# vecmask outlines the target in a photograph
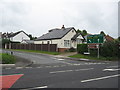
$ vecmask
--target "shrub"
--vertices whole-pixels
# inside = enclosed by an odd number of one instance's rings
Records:
[[[100,55],[104,57],[119,57],[119,52],[120,54],[119,47],[119,41],[108,41],[110,42],[105,42],[100,48]]]
[[[77,47],[77,52],[81,54],[84,54],[84,52],[88,52],[88,49],[87,44],[78,44]]]
[[[90,56],[97,56],[98,52],[98,49],[90,49]]]
[[[75,52],[76,50],[76,49],[72,47],[67,51],[71,52]]]

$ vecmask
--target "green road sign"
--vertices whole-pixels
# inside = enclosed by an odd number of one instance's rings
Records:
[[[104,39],[103,41],[103,35],[99,34],[97,35],[88,35],[87,38],[87,43],[103,43]]]

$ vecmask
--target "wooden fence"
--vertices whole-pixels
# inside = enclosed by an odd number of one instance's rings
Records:
[[[6,47],[6,49],[18,49],[31,50],[36,50],[45,51],[56,52],[57,50],[57,44],[8,44],[4,47]]]

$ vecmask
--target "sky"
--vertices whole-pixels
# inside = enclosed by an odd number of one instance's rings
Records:
[[[104,31],[107,34],[115,38],[119,37],[118,36],[118,1],[120,0],[1,0],[0,3],[0,31],[5,32],[16,32],[22,30],[26,32],[27,34],[31,34],[35,37],[38,37],[48,32],[48,30],[56,28],[61,28],[63,24],[66,28],[69,27],[73,27],[77,30],[78,29],[82,30],[86,30],[89,32],[87,33],[96,34],[100,33],[100,31]]]

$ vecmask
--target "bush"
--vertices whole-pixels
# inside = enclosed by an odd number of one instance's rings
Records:
[[[1,60],[0,61],[2,61],[3,64],[14,64],[15,62],[16,61],[14,56],[12,55],[7,54],[4,53],[0,54],[0,57],[3,57],[1,58],[0,59],[3,59]]]
[[[118,41],[108,41],[110,42],[105,42],[100,48],[100,55],[104,57],[119,57],[120,52],[119,49],[119,44],[120,42]]]
[[[77,52],[81,54],[84,54],[84,52],[88,52],[88,49],[87,44],[78,44],[77,47]]]
[[[72,47],[67,51],[71,52],[75,52],[76,50],[76,49]]]
[[[98,54],[98,49],[90,49],[90,56],[97,56]]]

